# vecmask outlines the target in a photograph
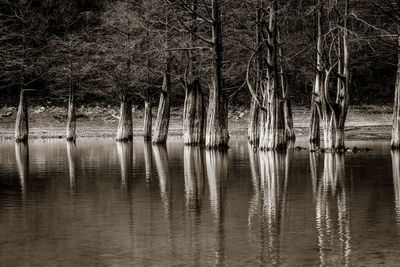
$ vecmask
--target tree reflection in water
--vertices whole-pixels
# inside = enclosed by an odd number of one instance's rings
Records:
[[[132,174],[133,150],[133,147],[132,142],[116,142],[117,150],[117,152],[120,164],[121,170],[121,180],[122,186],[125,190],[127,187],[127,183],[131,182]]]
[[[317,180],[316,189],[316,223],[318,234],[318,240],[320,259],[321,265],[349,265],[351,250],[350,215],[347,192],[345,170],[344,155],[337,153],[324,153],[324,167],[322,177]],[[318,174],[318,168],[316,160],[310,160],[311,165],[312,175]],[[314,181],[317,178],[312,177]],[[311,155],[312,158],[316,155]]]
[[[69,174],[69,178],[70,188],[73,193],[75,191],[76,181],[76,168],[77,154],[77,150],[75,142],[67,141],[67,155]]]
[[[259,255],[260,265],[278,265],[281,263],[280,254],[281,246],[280,242],[285,209],[286,193],[287,183],[289,172],[289,167],[291,156],[291,150],[282,152],[264,151],[255,151],[249,145],[249,156],[253,187],[253,194],[249,209],[249,217],[248,222],[249,224],[250,238],[258,241],[260,245]]]
[[[395,199],[395,206],[396,218],[398,230],[398,234],[400,235],[400,152],[398,151],[394,151],[394,149],[391,153],[392,159],[392,170],[393,180]]]
[[[169,165],[167,149],[165,145],[153,145],[153,149],[154,159],[157,171],[159,180],[160,194],[164,209],[165,218],[167,222],[167,229],[168,239],[170,251],[170,257],[175,257],[176,250],[175,247],[172,229],[171,217],[172,209],[172,192],[170,176],[169,171]]]
[[[15,150],[16,160],[19,176],[21,188],[22,199],[25,200],[26,189],[26,185],[29,175],[29,148],[27,143],[21,142],[16,142],[15,145]]]
[[[189,228],[191,250],[193,254],[191,256],[195,265],[198,266],[201,264],[201,251],[199,230],[200,232],[201,210],[202,202],[204,195],[205,174],[204,155],[204,151],[203,149],[190,146],[184,146],[184,172],[185,188],[186,210],[186,217]]]
[[[225,251],[225,241],[224,216],[225,212],[224,212],[226,196],[227,183],[228,163],[227,152],[212,150],[208,150],[210,151],[206,151],[206,161],[207,175],[210,193],[210,200],[211,210],[214,216],[214,223],[216,242],[216,250],[215,248],[216,255],[215,264],[219,266],[221,265],[225,265],[226,260]]]
[[[146,183],[150,183],[151,182],[152,168],[152,156],[153,158],[152,151],[152,145],[151,141],[145,141],[144,144],[144,153],[145,171],[145,177]]]

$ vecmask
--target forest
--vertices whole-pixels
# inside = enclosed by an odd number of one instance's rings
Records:
[[[0,0],[0,105],[12,105],[18,107],[15,128],[15,141],[28,141],[28,105],[68,105],[66,139],[74,142],[76,138],[76,105],[118,105],[120,110],[118,128],[116,132],[116,141],[128,141],[133,138],[132,119],[132,105],[143,107],[143,138],[157,144],[165,144],[167,139],[171,107],[183,107],[183,138],[186,145],[225,150],[229,147],[229,129],[227,115],[231,106],[248,106],[250,110],[248,129],[249,143],[262,150],[284,150],[296,139],[293,127],[292,105],[307,106],[311,112],[309,146],[311,151],[346,151],[344,132],[349,105],[358,104],[393,105],[392,149],[400,149],[400,2],[389,0],[125,0],[119,1],[107,0]],[[158,109],[153,128],[152,108]]]

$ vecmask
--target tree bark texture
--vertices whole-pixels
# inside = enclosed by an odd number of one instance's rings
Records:
[[[261,150],[286,150],[287,146],[286,132],[282,96],[283,96],[282,87],[280,84],[278,53],[278,30],[277,23],[278,1],[274,0],[270,10],[269,25],[267,63],[268,61],[267,79],[263,84],[264,98],[263,106],[267,108],[262,117],[261,123],[265,124],[262,126],[263,132],[260,136],[260,144],[259,146]]]
[[[349,12],[349,7],[348,0],[345,0],[343,30],[335,32],[331,30],[331,42],[327,55],[329,63],[324,62],[325,75],[324,79],[323,86],[318,93],[319,98],[321,101],[321,115],[323,123],[324,139],[324,149],[333,152],[346,152],[345,141],[345,124],[349,103],[349,91],[351,75],[350,76],[349,55],[348,33],[347,26],[347,19]],[[334,87],[336,88],[336,99],[332,101],[330,94],[330,89]],[[336,81],[336,86],[332,86],[332,81],[331,77],[334,72],[337,76]],[[335,13],[335,16],[339,16],[339,13]],[[337,22],[341,19],[340,18],[336,18]],[[336,4],[334,8],[337,8],[337,2]]]
[[[153,140],[153,144],[165,144],[167,139],[169,126],[170,116],[170,63],[167,59],[166,68],[164,73],[163,84],[160,96],[157,117],[154,131]]]
[[[75,99],[75,90],[72,84],[70,89],[69,96],[68,106],[67,123],[67,128],[66,133],[67,141],[75,141],[76,139],[76,118]]]
[[[204,145],[205,139],[205,126],[206,110],[203,95],[201,89],[199,80],[194,80],[193,83],[189,84],[186,90],[186,94],[184,106],[183,123],[183,136],[185,145],[196,146],[200,146]]]
[[[27,142],[28,140],[28,134],[29,130],[28,125],[28,110],[25,97],[25,93],[23,89],[21,89],[19,99],[19,104],[16,118],[15,131],[15,141],[18,142]]]
[[[130,101],[126,100],[125,96],[121,101],[120,112],[120,118],[117,131],[116,140],[121,142],[125,142],[129,141],[133,139],[133,135],[132,114],[132,105]]]
[[[397,28],[398,34],[397,38],[398,60],[397,67],[396,80],[395,89],[394,104],[393,108],[392,127],[392,133],[391,146],[393,150],[400,150],[400,23]]]
[[[151,101],[145,101],[144,118],[143,136],[145,141],[151,140],[152,138],[152,114]]]
[[[220,0],[212,0],[212,16],[213,20],[212,29],[213,57],[214,55],[213,69],[212,88],[210,88],[209,108],[208,108],[206,132],[206,147],[209,149],[213,149],[226,150],[228,147],[229,136],[228,127],[228,104],[223,92],[222,65],[222,27],[220,17]]]
[[[248,134],[248,138],[249,144],[255,147],[258,147],[259,141],[259,133],[260,135],[259,129],[259,124],[260,120],[259,119],[260,111],[258,105],[254,99],[251,100],[251,105],[249,115]]]

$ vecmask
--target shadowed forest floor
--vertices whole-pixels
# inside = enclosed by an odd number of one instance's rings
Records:
[[[352,140],[390,140],[391,132],[392,106],[363,105],[350,107],[346,127],[346,138]],[[115,136],[118,123],[118,107],[81,107],[77,109],[77,131],[78,137],[101,137],[110,138]],[[33,107],[29,109],[29,116],[30,138],[64,138],[65,134],[66,120],[66,108],[56,107]],[[229,120],[229,130],[232,137],[247,135],[247,126],[249,110],[247,107],[230,107]],[[10,139],[14,138],[14,127],[16,112],[15,107],[3,107],[0,111],[0,139]],[[296,134],[299,139],[307,138],[310,114],[308,108],[304,107],[294,107],[293,111],[294,123]],[[182,134],[182,108],[172,108],[169,133],[172,136],[178,136]],[[135,109],[133,113],[134,134],[138,136],[142,134],[143,120],[143,110]],[[154,125],[156,113],[156,108],[153,108],[153,125]]]

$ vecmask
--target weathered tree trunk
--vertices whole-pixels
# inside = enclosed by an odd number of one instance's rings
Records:
[[[169,126],[170,114],[170,64],[171,63],[167,62],[167,67],[164,73],[164,79],[160,97],[157,116],[154,133],[153,140],[153,144],[165,144],[167,139]]]
[[[320,123],[321,109],[320,105],[321,99],[320,99],[323,88],[323,65],[322,58],[323,52],[322,29],[323,6],[322,5],[321,0],[317,0],[317,21],[316,25],[317,29],[316,44],[316,51],[317,49],[316,57],[316,61],[317,67],[315,79],[311,101],[311,115],[310,126],[309,147],[311,151],[316,151],[320,146]]]
[[[279,28],[278,26],[277,28],[278,47],[278,53],[280,69],[280,75],[282,91],[282,97],[284,100],[284,104],[283,108],[285,125],[285,133],[287,141],[293,144],[294,145],[296,138],[293,124],[293,120],[289,90],[287,82],[286,71],[284,64],[283,52],[282,45],[281,46],[282,41],[280,37]]]
[[[183,126],[184,134],[183,136],[185,145],[196,146],[200,146],[204,144],[205,138],[205,118],[206,110],[204,104],[204,100],[201,89],[199,80],[195,79],[193,83],[188,86],[185,99],[183,121]]]
[[[343,74],[343,78],[338,78],[338,86],[337,97],[336,102],[340,108],[338,113],[334,112],[336,116],[336,139],[335,143],[337,152],[346,152],[345,141],[345,121],[346,121],[349,104],[349,91],[351,76],[350,72],[349,59],[349,52],[347,23],[348,19],[349,9],[349,0],[345,0],[344,28],[343,35],[343,48],[339,41],[339,52],[343,49],[343,63],[338,66],[343,65],[342,69],[339,69],[339,74]]]
[[[258,105],[254,99],[252,98],[249,115],[248,134],[248,138],[249,144],[255,147],[257,147],[259,143],[260,133],[259,124],[260,120],[259,119],[259,115],[260,111]]]
[[[144,115],[144,119],[143,136],[145,141],[151,140],[152,138],[152,114],[151,101],[145,101]]]
[[[400,150],[400,22],[397,28],[397,46],[398,54],[397,52],[398,57],[397,70],[396,78],[395,91],[392,122],[393,120],[392,131],[392,135],[391,146],[393,150]]]
[[[260,93],[261,87],[261,82],[265,75],[265,61],[266,63],[264,52],[265,45],[263,42],[263,17],[264,13],[262,0],[257,0],[256,23],[256,52],[257,56],[256,61],[256,82],[254,95],[255,93],[258,98]],[[260,112],[259,103],[252,96],[249,115],[248,130],[248,140],[250,144],[255,147],[258,147],[260,138]]]
[[[206,138],[206,147],[209,149],[215,149],[226,150],[228,147],[229,136],[228,127],[228,104],[223,92],[222,65],[222,29],[220,11],[220,0],[212,0],[212,15],[213,19],[212,30],[213,54],[214,58],[213,67],[213,71],[212,88],[210,88],[210,92],[209,105],[207,117]]]
[[[67,122],[67,130],[66,134],[67,138],[67,141],[75,141],[76,139],[76,119],[75,100],[75,90],[74,85],[71,84],[69,95],[68,109]]]
[[[116,140],[121,142],[125,142],[129,141],[133,139],[133,135],[132,116],[132,106],[131,101],[128,101],[124,96],[121,101],[120,112],[120,118],[117,131]]]
[[[205,144],[205,119],[206,110],[200,82],[198,75],[197,65],[197,58],[193,50],[189,50],[189,77],[190,83],[186,87],[183,120],[183,127],[184,145],[201,146]],[[193,11],[192,15],[190,40],[192,48],[196,46],[196,35],[198,27],[197,26],[197,9],[198,1],[196,0],[192,0],[192,7]]]
[[[278,30],[277,23],[278,1],[274,0],[271,7],[269,23],[268,50],[268,65],[270,66],[267,71],[267,80],[264,86],[265,97],[263,105],[266,107],[265,121],[263,137],[260,141],[260,150],[286,150],[287,146],[285,123],[282,99],[282,95],[280,83],[278,55]],[[261,123],[264,123],[263,119]]]
[[[294,143],[296,139],[296,137],[294,129],[292,112],[291,105],[291,101],[290,101],[288,93],[287,88],[284,89],[286,93],[284,95],[285,100],[284,103],[284,108],[283,106],[284,112],[285,128],[285,132],[286,140],[292,142],[290,143]]]
[[[317,150],[320,146],[320,117],[318,109],[319,109],[315,95],[312,96],[311,113],[310,127],[309,144],[309,148],[312,152]]]
[[[15,141],[18,142],[27,142],[28,140],[28,134],[29,130],[28,125],[28,110],[25,97],[25,92],[22,88],[20,92],[18,111],[17,112],[15,128]]]

